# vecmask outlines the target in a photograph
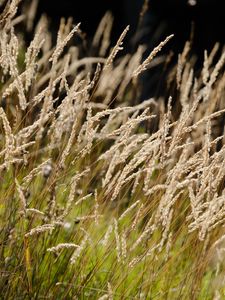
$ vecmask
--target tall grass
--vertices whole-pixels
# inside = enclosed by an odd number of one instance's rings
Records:
[[[111,15],[107,14],[101,23],[93,40],[92,48],[102,54],[94,57],[82,57],[80,43],[76,44],[76,36],[82,38],[81,24],[74,26],[71,20],[61,22],[57,37],[56,45],[52,45],[51,35],[47,28],[47,19],[42,17],[35,29],[32,42],[27,47],[20,31],[20,22],[27,22],[32,27],[32,18],[17,16],[17,8],[20,1],[11,0],[1,15],[0,27],[0,53],[1,99],[0,118],[1,124],[0,149],[0,237],[0,292],[3,299],[222,299],[225,293],[224,252],[225,196],[225,143],[223,127],[225,108],[224,52],[220,56],[217,45],[210,54],[206,52],[202,72],[194,72],[194,60],[189,54],[188,42],[168,78],[168,84],[176,86],[176,92],[168,99],[149,99],[135,105],[139,90],[139,75],[154,64],[155,56],[171,37],[169,37],[156,48],[142,64],[144,46],[140,46],[134,55],[119,56],[128,28],[123,32],[114,48],[110,48]],[[34,16],[34,11],[28,11],[26,16]]]

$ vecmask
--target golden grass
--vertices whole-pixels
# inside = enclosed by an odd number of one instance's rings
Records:
[[[216,62],[214,49],[210,55],[206,51],[203,69],[200,74],[194,71],[194,60],[189,57],[189,44],[187,43],[168,79],[177,86],[176,94],[168,99],[148,99],[136,105],[132,105],[139,90],[139,77],[146,69],[170,37],[163,42],[142,62],[144,47],[140,46],[134,54],[117,57],[128,29],[124,30],[115,47],[110,50],[109,35],[112,24],[105,27],[106,20],[111,21],[109,14],[105,16],[93,40],[94,47],[104,56],[80,57],[81,45],[74,43],[74,35],[82,36],[80,24],[73,26],[72,21],[62,20],[58,33],[56,45],[52,45],[46,19],[42,18],[34,30],[34,39],[27,48],[18,26],[20,22],[27,22],[31,28],[34,11],[28,11],[26,20],[16,15],[19,1],[9,1],[0,19],[0,54],[1,98],[0,119],[1,123],[0,150],[0,229],[1,298],[9,299],[222,299],[224,295],[224,270],[225,170],[224,119],[225,107],[224,52]],[[35,8],[34,2],[30,10]]]

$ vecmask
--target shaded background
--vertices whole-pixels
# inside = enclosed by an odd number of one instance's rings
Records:
[[[53,0],[40,0],[38,8],[38,16],[45,12],[50,18],[52,27],[57,27],[59,23],[60,17],[68,17],[72,16],[75,23],[81,22],[81,29],[88,34],[86,35],[90,37],[94,34],[98,24],[106,12],[107,11],[111,11],[114,17],[114,28],[112,36],[114,41],[118,36],[129,23],[131,26],[131,32],[133,33],[137,25],[139,14],[142,6],[143,0],[123,0],[119,1],[115,0],[96,0],[92,1],[80,0],[76,1],[70,0],[65,0],[57,2]]]
[[[191,39],[191,54],[195,54],[196,58],[196,70],[201,69],[204,57],[204,49],[210,51],[217,41],[221,43],[221,51],[225,41],[225,19],[224,0],[151,0],[147,1],[141,0],[95,0],[91,1],[83,0],[65,0],[61,1],[47,0],[39,0],[37,19],[44,13],[51,19],[51,31],[56,33],[58,28],[59,22],[61,17],[73,17],[75,23],[81,22],[81,28],[87,35],[87,37],[91,39],[101,19],[104,15],[106,11],[111,11],[114,17],[114,24],[112,34],[112,44],[114,44],[125,27],[129,24],[131,25],[129,33],[125,40],[125,51],[131,52],[135,52],[138,45],[142,44],[146,44],[146,51],[145,56],[168,35],[173,33],[176,35],[163,50],[162,54],[172,52],[172,59],[170,68],[176,64],[177,60],[177,56],[183,49],[185,42]],[[153,96],[159,97],[165,90],[165,81],[168,75],[161,65],[151,70],[146,72],[141,79],[143,86],[143,92],[140,98],[147,98]],[[139,18],[143,11],[143,4],[148,2],[143,18]],[[91,55],[91,53],[85,53],[85,55]]]
[[[179,50],[183,47],[184,42],[189,38],[193,29],[194,39],[193,49],[199,53],[204,49],[209,49],[218,41],[224,44],[225,38],[225,23],[224,0],[188,0],[193,4],[197,1],[195,5],[189,5],[187,0],[149,0],[149,7],[145,14],[143,23],[139,30],[142,30],[142,34],[139,35],[140,41],[148,43],[150,47],[168,34],[175,33],[175,38],[173,43],[174,47],[174,51]],[[127,24],[131,24],[130,37],[132,36],[137,28],[139,17],[144,0],[95,0],[91,1],[83,0],[65,0],[61,1],[47,0],[39,0],[38,15],[45,13],[51,18],[52,27],[58,26],[59,21],[62,16],[67,17],[72,16],[75,22],[82,22],[82,28],[89,37],[93,35],[99,22],[107,10],[111,10],[115,18],[114,23],[113,40],[115,40]]]

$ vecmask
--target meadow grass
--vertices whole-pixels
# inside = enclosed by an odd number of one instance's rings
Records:
[[[90,46],[93,51],[99,50],[100,55],[82,57],[82,25],[73,25],[72,19],[66,20],[62,19],[55,45],[47,25],[47,19],[43,16],[33,30],[33,39],[27,47],[20,24],[31,29],[34,15],[34,2],[22,18],[17,12],[19,0],[8,1],[0,19],[0,75],[1,79],[0,138],[0,298],[5,299],[206,299],[223,299],[225,292],[224,256],[225,196],[225,140],[224,136],[225,90],[224,69],[225,55],[217,45],[210,53],[205,52],[202,72],[196,72],[193,58],[190,54],[190,42],[186,43],[184,50],[179,56],[177,65],[172,68],[168,76],[168,83],[177,90],[168,98],[148,99],[138,104],[141,74],[153,65],[163,46],[170,40],[170,36],[150,53],[147,59],[142,62],[144,47],[140,46],[134,54],[121,54],[128,27],[124,30],[115,46],[111,48],[109,39],[112,23],[110,13],[104,17]]]

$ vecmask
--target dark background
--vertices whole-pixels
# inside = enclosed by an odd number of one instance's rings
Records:
[[[87,38],[91,39],[101,19],[106,11],[110,10],[114,16],[114,25],[112,33],[112,44],[114,44],[126,26],[130,23],[131,27],[128,36],[126,37],[124,51],[135,52],[138,44],[146,44],[146,55],[167,36],[173,33],[174,37],[163,50],[161,54],[172,52],[173,54],[171,65],[168,70],[176,64],[178,55],[183,49],[185,42],[191,38],[191,54],[194,54],[196,58],[196,70],[201,70],[204,57],[204,50],[207,49],[209,53],[217,41],[220,43],[220,54],[225,43],[225,15],[224,4],[225,0],[196,0],[196,5],[189,5],[187,0],[148,0],[148,7],[143,18],[140,20],[140,14],[143,6],[144,0],[94,0],[90,1],[84,0],[65,0],[61,1],[47,0],[39,0],[38,17],[43,13],[48,15],[51,20],[51,31],[56,33],[61,16],[68,17],[72,16],[75,23],[81,22],[81,29],[87,34]],[[145,73],[142,78],[143,90],[141,98],[147,98],[151,96],[160,96],[165,89],[165,81],[168,76],[162,65]],[[93,55],[88,52],[84,55]]]
[[[135,32],[134,31],[137,25],[139,14],[142,6],[143,0],[95,0],[91,1],[83,0],[65,0],[61,1],[47,0],[39,0],[38,15],[39,17],[41,13],[46,13],[51,19],[51,24],[53,27],[57,27],[59,23],[60,17],[68,17],[72,16],[75,23],[81,22],[81,29],[86,32],[89,37],[93,35],[101,19],[104,15],[106,11],[111,11],[114,17],[113,40],[119,37],[118,36],[129,23],[131,26],[131,32]]]
[[[145,15],[143,25],[138,29],[142,29],[142,34],[140,34],[140,42],[145,42],[151,47],[168,34],[175,33],[175,37],[173,43],[174,51],[179,50],[183,47],[184,42],[189,38],[192,30],[194,34],[194,39],[193,50],[200,54],[204,48],[210,50],[217,40],[223,44],[225,41],[225,13],[223,0],[198,0],[195,6],[188,5],[188,0],[149,0],[149,8]],[[65,0],[61,1],[49,0],[40,0],[38,10],[38,15],[45,13],[52,19],[51,26],[57,27],[61,16],[67,17],[72,16],[75,22],[81,22],[81,27],[89,37],[93,35],[100,20],[108,9],[112,12],[115,18],[113,34],[112,39],[115,40],[123,30],[127,24],[131,24],[130,39],[133,35],[137,27],[140,12],[144,1],[142,0],[94,0],[90,1],[84,0]]]

